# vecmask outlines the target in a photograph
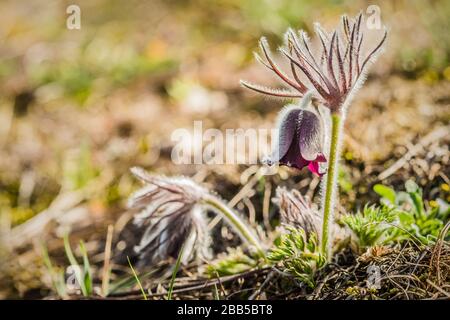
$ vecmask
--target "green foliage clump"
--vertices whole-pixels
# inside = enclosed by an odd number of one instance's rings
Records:
[[[262,264],[259,258],[255,258],[244,253],[241,248],[229,248],[226,256],[208,265],[206,269],[206,273],[211,277],[224,276],[231,275],[244,272],[252,269],[261,266]]]
[[[312,288],[315,286],[314,277],[316,271],[323,267],[326,262],[326,258],[321,251],[318,241],[317,235],[313,233],[307,236],[303,229],[297,229],[290,227],[287,233],[283,234],[279,240],[279,243],[267,254],[267,259],[272,262],[281,265],[284,272],[291,274]]]
[[[429,244],[435,242],[444,225],[449,220],[450,210],[448,204],[444,201],[436,202],[435,207],[425,208],[422,191],[420,187],[410,179],[405,184],[406,192],[396,192],[392,189],[388,192],[392,195],[387,198],[384,193],[377,192],[383,197],[381,201],[387,205],[398,209],[398,223],[400,228],[396,233],[396,241],[408,240],[414,238],[424,244]]]
[[[384,245],[409,241],[413,241],[417,244],[429,245],[435,242],[440,232],[445,224],[449,219],[450,213],[450,209],[447,203],[443,200],[433,201],[434,205],[427,209],[424,203],[422,191],[417,184],[410,180],[405,183],[406,192],[397,192],[392,188],[379,184],[374,186],[374,191],[382,197],[380,206],[366,206],[362,211],[354,215],[350,214],[345,215],[340,221],[345,225],[354,233],[357,246],[361,249],[377,245]]]
[[[391,238],[389,234],[392,228],[391,224],[394,220],[396,211],[395,208],[391,208],[386,206],[376,207],[378,206],[365,206],[363,210],[358,212],[355,214],[349,214],[344,216],[340,221],[348,227],[357,237],[358,246],[362,248],[372,247],[373,246],[390,240]]]
[[[71,269],[75,278],[77,285],[85,297],[93,295],[93,281],[91,272],[91,268],[86,248],[84,242],[80,240],[79,247],[82,257],[83,263],[81,268],[71,248],[67,233],[64,237],[64,247],[66,255],[70,263]],[[67,298],[69,289],[65,280],[65,270],[53,266],[46,247],[42,246],[43,261],[50,275],[53,286],[58,295],[62,298]]]

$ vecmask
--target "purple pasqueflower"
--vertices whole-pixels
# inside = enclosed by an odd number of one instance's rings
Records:
[[[320,41],[316,51],[310,42],[306,33],[302,29],[297,33],[289,28],[285,35],[285,46],[278,49],[287,60],[290,66],[292,77],[282,71],[272,58],[267,40],[263,37],[260,41],[260,47],[265,59],[255,53],[256,59],[262,64],[277,75],[290,89],[277,89],[267,88],[241,80],[243,86],[257,92],[274,97],[287,98],[301,98],[310,90],[317,92],[320,102],[334,113],[342,111],[348,103],[349,99],[354,91],[360,86],[369,63],[374,60],[385,42],[388,33],[385,29],[381,40],[364,54],[364,45],[363,16],[361,12],[355,19],[350,19],[346,16],[342,16],[342,31],[335,30],[330,34],[324,31],[318,23],[315,24],[315,31]]]
[[[272,154],[265,162],[267,165],[279,164],[300,169],[307,166],[310,171],[320,176],[325,173],[319,164],[327,161],[324,153],[325,125],[321,111],[312,105],[312,93],[309,93],[304,96],[300,105],[288,105],[283,108],[279,114],[277,123],[278,135],[278,142]]]

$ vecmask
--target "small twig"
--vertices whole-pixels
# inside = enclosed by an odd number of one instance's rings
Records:
[[[444,180],[446,184],[450,185],[450,180],[443,172],[439,172],[438,175]]]
[[[245,197],[243,200],[243,202],[247,208],[249,213],[249,221],[251,225],[254,225],[256,222],[256,210],[254,206],[249,197]]]
[[[412,276],[416,271],[419,266],[419,264],[418,263],[424,258],[427,253],[427,251],[423,251],[420,255],[416,261],[416,263],[412,263],[406,262],[408,264],[414,265],[413,269],[409,274]],[[407,286],[406,290],[408,290],[410,286],[411,283],[409,279],[408,280]]]
[[[256,274],[264,273],[270,269],[268,268],[263,268],[247,271],[239,274],[228,276],[222,277],[218,279],[210,280],[208,279],[202,284],[190,286],[183,286],[182,288],[176,289],[174,287],[173,294],[184,293],[197,290],[201,290],[206,288],[211,287],[220,283],[224,283],[232,281],[241,278],[246,278]],[[138,291],[133,291],[114,294],[109,295],[106,299],[132,299],[143,296],[139,294],[140,290]],[[148,298],[159,297],[165,296],[167,293],[157,293],[147,295]],[[196,281],[197,284],[199,281]]]
[[[272,270],[267,276],[265,280],[257,290],[250,296],[248,300],[253,300],[257,298],[261,293],[263,289],[271,280],[276,273]]]
[[[409,300],[409,298],[407,290],[405,290],[402,286],[392,279],[394,277],[392,276],[386,276],[388,277],[381,278],[380,281],[384,280],[382,279],[387,279],[396,286],[400,289],[402,290],[405,295],[406,299]]]
[[[260,174],[258,171],[240,190],[228,203],[229,208],[234,208],[241,200],[247,196],[259,179],[260,178]],[[222,216],[218,215],[208,224],[208,230],[212,229],[222,220]]]
[[[325,284],[330,280],[338,276],[338,274],[327,274],[325,277],[319,284],[315,289],[313,293],[314,300],[318,298],[321,291]]]
[[[272,186],[271,182],[267,181],[266,181],[264,190],[263,209],[263,221],[267,232],[271,231],[272,229],[271,225],[270,224],[270,216],[269,218],[270,210],[270,202],[271,198]]]
[[[226,291],[224,286],[220,278],[220,276],[216,270],[215,271],[216,278],[220,287],[222,292],[222,296],[226,296]],[[217,284],[216,287],[217,289]]]
[[[114,229],[113,225],[108,225],[107,231],[107,235],[105,244],[104,259],[104,263],[102,275],[102,293],[105,297],[107,295],[109,290],[110,272],[110,264],[111,252],[113,233]]]
[[[439,285],[441,284],[440,263],[440,259],[445,237],[448,232],[449,232],[450,226],[450,222],[447,222],[447,223],[441,231],[439,235],[438,240],[432,253],[432,255],[430,261],[430,271],[434,269],[433,267],[433,263],[436,262],[436,266],[435,267],[437,280]]]
[[[438,286],[430,280],[428,279],[426,279],[426,282],[429,284],[441,293],[445,295],[446,297],[450,298],[450,293],[448,292],[447,292]]]
[[[314,195],[314,193],[321,180],[321,179],[317,177],[313,177],[310,183],[309,184],[308,190],[306,194],[306,196],[312,199]]]
[[[379,174],[377,178],[380,180],[383,180],[390,176],[400,169],[413,157],[418,153],[425,147],[434,141],[439,140],[447,136],[450,129],[447,125],[446,127],[440,127],[434,130],[421,139],[420,141],[411,148],[399,159],[391,166]]]

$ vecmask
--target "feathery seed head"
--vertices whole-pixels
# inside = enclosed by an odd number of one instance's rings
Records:
[[[133,223],[144,231],[139,243],[133,249],[143,263],[150,265],[155,265],[159,262],[171,258],[177,258],[180,251],[183,246],[182,261],[185,263],[194,257],[203,257],[208,256],[209,242],[209,237],[206,231],[207,227],[204,209],[199,202],[204,196],[208,194],[207,190],[187,178],[177,177],[171,178],[160,176],[154,176],[147,173],[142,169],[134,167],[130,171],[146,185],[129,198],[129,208],[139,211],[134,218]]]
[[[373,62],[385,42],[388,33],[385,29],[381,40],[365,52],[363,22],[363,15],[361,13],[353,19],[349,19],[346,15],[342,17],[341,30],[336,29],[330,34],[324,31],[318,23],[315,24],[315,32],[319,40],[319,49],[315,52],[306,32],[301,29],[298,33],[289,28],[285,35],[285,45],[278,49],[287,60],[290,66],[291,76],[282,71],[272,57],[268,43],[265,38],[261,38],[260,45],[263,57],[255,54],[257,60],[267,68],[275,73],[289,88],[280,90],[260,86],[244,81],[240,81],[243,86],[260,93],[274,97],[287,98],[301,98],[310,90],[315,91],[322,104],[329,108],[333,112],[339,112],[345,107],[354,90],[358,88],[364,79],[369,63]]]

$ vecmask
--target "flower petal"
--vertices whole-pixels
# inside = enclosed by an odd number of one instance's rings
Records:
[[[308,166],[308,169],[313,173],[319,176],[321,176],[324,174],[319,171],[320,170],[319,163],[316,161],[311,161]]]
[[[294,138],[294,140],[291,146],[286,154],[280,160],[280,164],[285,165],[290,167],[294,167],[300,170],[306,166],[308,165],[309,161],[305,160],[301,155],[297,138]]]
[[[279,114],[277,123],[278,134],[278,138],[277,145],[274,149],[271,156],[271,161],[275,162],[279,162],[288,152],[293,142],[296,135],[297,125],[299,121],[299,117],[301,110],[298,106],[292,105],[288,105],[282,109]]]
[[[320,115],[313,112],[304,110],[302,113],[303,114],[300,121],[298,133],[299,135],[299,146],[302,157],[306,160],[311,161],[316,161],[319,154],[323,154],[323,145],[324,131],[323,124],[320,118],[319,119]]]

